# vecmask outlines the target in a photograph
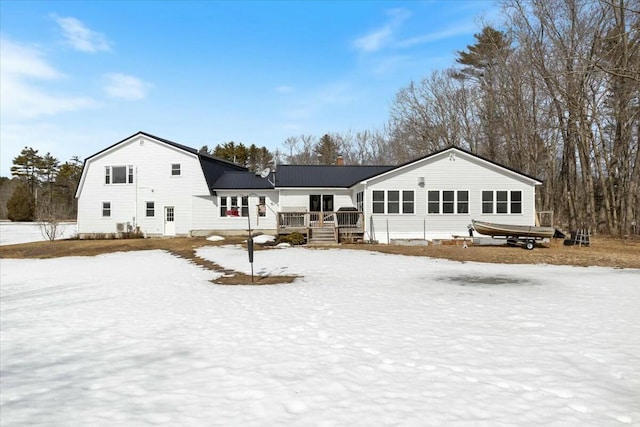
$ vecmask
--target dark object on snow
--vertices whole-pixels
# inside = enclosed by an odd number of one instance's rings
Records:
[[[588,231],[584,230],[578,230],[576,231],[571,231],[569,238],[564,240],[564,245],[569,246],[579,245],[580,246],[590,246],[590,235]]]

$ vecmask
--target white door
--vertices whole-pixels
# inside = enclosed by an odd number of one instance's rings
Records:
[[[164,209],[164,236],[175,236],[175,227],[174,206],[166,206]]]

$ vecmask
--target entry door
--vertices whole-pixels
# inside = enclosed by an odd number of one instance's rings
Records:
[[[164,209],[164,236],[175,236],[175,223],[174,206],[166,206]]]
[[[332,212],[334,209],[334,195],[309,195],[309,212]]]

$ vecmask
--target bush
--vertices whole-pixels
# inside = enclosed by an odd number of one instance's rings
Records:
[[[11,197],[7,202],[7,215],[9,220],[17,222],[33,221],[35,216],[35,202],[28,188],[25,184],[22,183],[16,187]]]
[[[292,233],[287,235],[283,235],[279,236],[278,241],[278,243],[288,243],[292,245],[300,245],[304,243],[305,239],[305,238],[303,234],[299,232],[294,232]]]

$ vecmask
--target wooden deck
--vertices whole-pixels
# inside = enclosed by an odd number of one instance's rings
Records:
[[[311,243],[315,239],[317,243],[327,243],[354,242],[362,240],[364,233],[364,216],[362,212],[358,211],[311,212],[304,212],[279,212],[277,225],[279,234],[284,235],[299,232],[307,237],[307,241]]]

